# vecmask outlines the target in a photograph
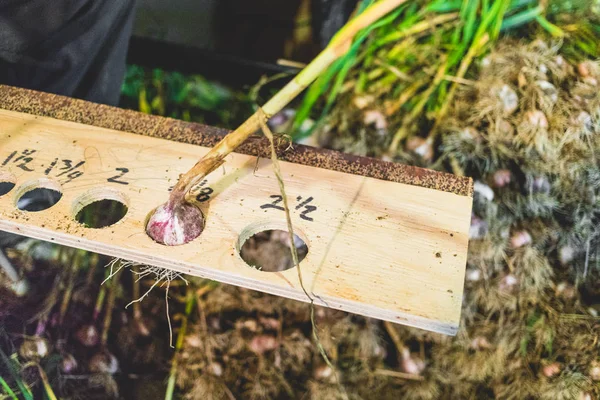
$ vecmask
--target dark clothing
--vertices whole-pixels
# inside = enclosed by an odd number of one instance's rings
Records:
[[[105,104],[117,105],[125,72],[125,62],[128,44],[132,29],[135,0],[0,0],[0,83],[74,97]]]
[[[358,0],[311,0],[311,19],[313,34],[321,47],[325,48],[331,39],[348,20],[350,16],[357,6]]]

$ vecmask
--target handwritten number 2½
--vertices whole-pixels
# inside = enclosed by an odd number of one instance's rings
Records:
[[[313,221],[313,218],[307,215],[312,212],[317,210],[317,207],[309,204],[313,199],[311,196],[304,201],[296,206],[295,209],[298,210],[301,208],[305,208],[300,214],[300,218],[309,221]],[[283,211],[285,210],[283,206],[277,205],[283,201],[282,195],[271,195],[270,198],[275,200],[270,203],[264,204],[259,207],[263,209],[271,208]],[[300,196],[297,200],[301,200]]]
[[[127,185],[130,183],[123,181],[117,179],[124,177],[123,176],[130,171],[129,170],[128,168],[116,168],[116,171],[120,171],[121,173],[112,177],[107,179],[108,182],[116,183],[126,185]]]

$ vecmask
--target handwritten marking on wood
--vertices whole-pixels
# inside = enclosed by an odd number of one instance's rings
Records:
[[[149,213],[166,200],[180,173],[187,170],[206,152],[207,148],[9,111],[0,110],[0,177],[12,177],[16,188],[0,197],[0,229],[228,283],[307,302],[294,269],[275,273],[264,272],[248,267],[237,252],[246,238],[261,230],[286,228],[279,191],[270,161],[239,154],[228,155],[224,170],[216,171],[194,189],[195,200],[206,216],[206,228],[199,238],[183,246],[167,247],[154,242],[144,233],[144,223]],[[460,316],[472,199],[466,196],[290,163],[282,161],[281,166],[290,202],[292,220],[298,233],[310,250],[301,265],[306,287],[310,289],[318,304],[355,313],[448,334],[455,334]],[[80,210],[83,203],[104,198],[127,201],[128,211],[125,217],[114,225],[100,229],[86,228],[74,220],[74,210]],[[26,212],[16,209],[17,195],[27,188],[45,184],[61,189],[62,197],[52,208],[38,212]]]

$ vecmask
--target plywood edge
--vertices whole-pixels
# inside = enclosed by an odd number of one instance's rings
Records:
[[[11,221],[0,219],[0,230],[70,247],[78,248],[97,253],[121,258],[129,261],[166,268],[179,272],[259,291],[308,303],[311,302],[302,291],[268,284],[267,282],[222,272],[214,269],[202,268],[195,266],[193,270],[183,262],[175,262],[141,252],[127,249],[119,249],[116,256],[114,246],[35,226],[24,225]],[[314,304],[323,306],[404,325],[453,336],[458,332],[458,323],[439,321],[399,311],[392,311],[348,300],[326,296],[313,296]]]

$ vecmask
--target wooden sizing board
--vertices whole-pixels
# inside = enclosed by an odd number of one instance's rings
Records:
[[[249,267],[241,258],[237,250],[244,238],[264,229],[287,229],[270,160],[237,153],[229,155],[225,165],[207,178],[199,205],[206,217],[206,228],[199,238],[183,246],[168,247],[155,243],[144,233],[144,223],[150,212],[168,198],[168,188],[206,152],[208,148],[13,111],[0,110],[0,180],[15,182],[15,188],[0,198],[0,229],[28,236],[190,274],[298,300],[308,301],[300,287],[296,269],[279,272],[263,272]],[[309,253],[300,264],[305,285],[318,304],[355,313],[447,334],[456,334],[460,317],[472,200],[470,194],[461,194],[281,161],[295,231],[308,245]],[[75,221],[74,216],[82,205],[106,198],[125,202],[128,207],[126,216],[114,225],[100,229],[87,228]],[[17,197],[38,186],[61,190],[62,198],[52,208],[38,212],[27,212],[16,209]]]

